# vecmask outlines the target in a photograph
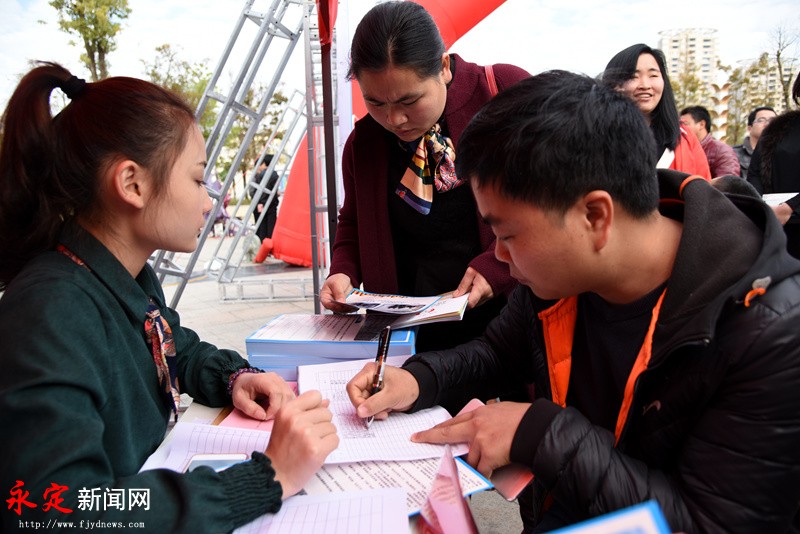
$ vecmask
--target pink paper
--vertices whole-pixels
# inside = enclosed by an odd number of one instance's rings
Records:
[[[274,420],[263,421],[251,418],[238,409],[235,408],[224,420],[219,423],[219,426],[233,427],[258,430],[263,431],[272,431]],[[296,395],[298,391],[297,386],[297,382],[287,382]]]
[[[478,534],[477,526],[466,501],[462,494],[457,468],[449,444],[446,449],[438,472],[427,500],[422,507],[419,527],[421,534]]]

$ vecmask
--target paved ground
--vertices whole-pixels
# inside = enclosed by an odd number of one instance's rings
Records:
[[[314,312],[314,303],[312,299],[277,300],[255,299],[273,293],[279,298],[289,299],[296,295],[313,293],[308,288],[313,286],[311,270],[287,265],[280,261],[270,258],[262,265],[243,263],[232,285],[220,285],[214,276],[210,276],[202,270],[208,265],[219,238],[211,238],[206,243],[201,254],[193,277],[186,285],[177,306],[183,325],[196,331],[201,338],[220,347],[232,348],[246,355],[245,338],[276,315],[287,313]],[[509,503],[493,490],[474,495],[469,501],[481,534],[517,534],[522,530],[516,503]],[[178,286],[176,282],[167,279],[163,285],[168,303]],[[175,260],[181,265],[182,259],[179,255]],[[242,298],[236,298],[238,293]]]

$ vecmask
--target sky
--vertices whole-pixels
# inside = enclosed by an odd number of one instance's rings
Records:
[[[556,68],[597,75],[616,52],[634,43],[643,42],[655,47],[658,43],[659,31],[691,27],[715,29],[722,63],[733,65],[742,60],[752,60],[769,48],[771,30],[782,24],[800,31],[800,11],[795,0],[768,0],[760,2],[749,0],[507,0],[501,6],[451,47],[469,61],[481,64],[505,62],[515,64],[533,73]],[[156,47],[166,43],[177,49],[179,58],[191,62],[206,62],[212,70],[217,63],[245,4],[245,0],[128,0],[132,12],[118,37],[118,48],[110,55],[111,75],[143,76],[143,59],[152,61]],[[56,11],[44,0],[0,0],[0,110],[4,108],[20,76],[29,69],[29,60],[49,60],[59,62],[79,76],[88,78],[88,73],[79,63],[80,49],[69,42],[75,39],[58,29]],[[375,4],[375,0],[340,0],[339,20],[347,20],[352,30],[363,13]],[[302,41],[287,67],[284,87],[305,88]],[[253,0],[253,9],[265,11],[271,0]],[[800,55],[800,45],[794,55]]]

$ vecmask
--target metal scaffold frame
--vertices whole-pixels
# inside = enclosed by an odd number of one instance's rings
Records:
[[[235,262],[227,261],[223,258],[213,260],[224,267],[213,265],[211,269],[218,277],[221,301],[263,300],[276,301],[315,299],[315,313],[321,312],[318,296],[321,283],[326,276],[330,261],[330,245],[335,231],[338,209],[336,192],[340,183],[338,157],[334,142],[337,136],[333,126],[337,119],[334,111],[337,106],[333,99],[333,81],[335,73],[331,65],[335,55],[332,51],[332,42],[321,46],[316,1],[304,0],[303,32],[305,45],[306,88],[304,117],[306,121],[305,137],[307,145],[310,216],[310,240],[312,272],[311,278],[287,278],[269,277],[253,280],[235,278],[246,247],[239,249],[239,260]],[[295,157],[306,157],[295,150],[303,139],[299,139],[293,153]],[[265,171],[262,181],[266,181],[271,172],[272,166]],[[258,187],[250,175],[249,187]],[[247,211],[246,221],[252,211]]]
[[[341,181],[337,174],[338,169],[336,153],[336,132],[332,126],[339,120],[335,115],[335,100],[332,83],[335,78],[333,35],[328,43],[321,43],[320,34],[314,1],[307,1],[305,22],[306,70],[306,114],[309,118],[307,128],[311,225],[312,263],[314,268],[313,289],[315,295],[319,295],[320,288],[330,265],[330,245],[335,236],[338,210],[336,188]],[[318,297],[315,301],[315,313],[322,313]]]
[[[204,178],[213,206],[200,235],[197,248],[183,265],[179,265],[174,252],[159,250],[150,260],[162,284],[168,275],[177,277],[179,282],[170,303],[170,307],[176,307],[190,278],[195,275],[194,270],[203,246],[224,208],[224,201],[234,185],[246,153],[263,123],[269,104],[276,91],[287,64],[304,29],[309,34],[309,13],[313,10],[314,2],[306,0],[272,0],[265,11],[260,12],[253,9],[255,0],[247,0],[224,51],[197,108],[196,115],[198,122],[210,107],[221,104],[216,120],[206,139],[207,166]],[[297,92],[290,99],[269,140],[259,151],[259,164],[268,150],[276,154],[262,180],[254,181],[258,162],[250,173],[245,191],[240,196],[234,213],[228,220],[210,266],[214,268],[220,282],[232,282],[242,260],[242,254],[235,258],[238,243],[243,237],[246,241],[253,235],[256,225],[250,223],[254,207],[250,205],[243,216],[240,209],[248,188],[258,194],[266,189],[266,181],[273,170],[277,170],[283,179],[292,162],[301,139],[292,132],[302,131],[301,125],[305,115],[300,104],[303,96]],[[246,124],[246,132],[237,152],[233,157],[227,174],[219,187],[213,188],[215,166],[237,121],[239,125]],[[253,94],[254,84],[267,54],[274,52],[278,48],[279,60],[270,62],[269,81],[260,95]],[[234,63],[236,57],[241,57],[241,63],[228,91],[219,90],[222,73],[230,72],[229,63]],[[243,32],[252,28],[253,22],[257,28],[249,48],[242,57],[233,54],[237,42],[244,42]],[[283,136],[278,144],[275,135],[279,130]],[[227,252],[220,254],[224,241],[228,246]],[[275,200],[276,191],[270,191],[270,202]],[[315,280],[320,279],[315,262]],[[306,57],[310,46],[306,39]]]

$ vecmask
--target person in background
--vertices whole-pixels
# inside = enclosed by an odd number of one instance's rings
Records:
[[[261,220],[260,224],[256,227],[256,234],[260,243],[266,238],[271,238],[276,224],[280,193],[276,191],[271,201],[269,200],[271,192],[278,184],[279,175],[274,169],[265,185],[266,189],[254,200],[257,205],[252,214],[257,222],[261,213],[266,209],[266,213]],[[273,154],[265,154],[263,161],[258,167],[258,171],[254,179],[255,183],[260,183],[265,173],[273,158]]]
[[[219,349],[199,339],[165,303],[164,292],[147,260],[156,249],[188,253],[195,249],[211,203],[203,182],[206,163],[205,144],[192,110],[180,97],[149,82],[117,76],[88,84],[57,64],[43,63],[24,76],[9,101],[3,120],[5,130],[0,149],[0,290],[5,290],[0,302],[0,487],[10,498],[2,511],[2,531],[17,531],[23,523],[67,518],[72,522],[139,522],[152,532],[226,532],[281,507],[282,500],[298,492],[339,442],[326,401],[314,390],[298,397],[279,376],[254,369],[235,351]],[[267,451],[254,451],[250,459],[220,472],[204,467],[185,474],[162,469],[138,471],[163,440],[170,420],[176,419],[182,392],[211,407],[234,405],[252,418],[276,420]],[[54,89],[61,89],[71,101],[53,118],[48,101]],[[80,493],[122,495],[122,507],[96,504]],[[127,506],[132,491],[148,492],[147,506]]]
[[[747,117],[747,126],[748,134],[744,139],[743,143],[732,147],[740,163],[740,176],[746,179],[752,155],[763,131],[766,127],[777,115],[773,108],[768,106],[762,106],[754,109]]]
[[[680,113],[680,124],[696,136],[707,158],[712,178],[727,175],[739,175],[740,165],[735,153],[730,146],[714,138],[711,133],[712,121],[709,111],[704,106],[692,106],[683,109]]]
[[[417,335],[417,350],[451,346],[475,337],[505,304],[507,294],[515,284],[506,267],[492,255],[493,239],[490,228],[480,220],[470,189],[452,167],[458,156],[458,138],[469,120],[494,94],[529,76],[522,68],[497,63],[490,70],[448,53],[432,16],[418,3],[393,1],[374,6],[359,23],[353,38],[349,76],[358,82],[369,114],[358,121],[346,142],[342,159],[344,197],[332,251],[330,274],[320,291],[320,304],[331,310],[344,311],[338,304],[356,286],[370,292],[422,296],[436,295],[455,290],[456,296],[469,293],[468,309],[462,321],[421,326]]]
[[[529,467],[534,475],[532,486],[518,498],[526,532],[544,532],[654,499],[663,511],[671,532],[796,532],[800,505],[800,425],[796,424],[800,406],[800,262],[786,253],[778,221],[761,199],[740,195],[732,202],[702,178],[670,170],[656,170],[652,134],[631,100],[588,76],[558,71],[539,74],[510,88],[485,105],[462,134],[458,172],[470,181],[480,211],[497,236],[496,253],[520,282],[503,311],[479,338],[449,350],[419,353],[398,367],[386,367],[382,391],[370,394],[375,365],[371,361],[345,386],[359,417],[393,418],[391,412],[416,411],[441,403],[494,398],[498,391],[524,386],[533,396],[525,402],[493,402],[412,436],[417,443],[469,443],[467,461],[485,475],[512,462]]]
[[[668,76],[663,53],[644,44],[635,44],[619,52],[611,59],[602,75],[604,81],[625,94],[635,102],[648,123],[655,138],[654,150],[657,157],[657,168],[667,168],[701,176],[710,180],[711,175],[706,156],[696,137],[681,127],[672,89]]]
[[[764,130],[752,156],[747,180],[762,194],[787,193],[800,193],[800,109],[785,112],[770,121]],[[789,253],[800,259],[800,194],[796,194],[784,201],[773,205],[773,210],[784,227]],[[796,105],[800,107],[800,77],[793,84],[792,97]]]

